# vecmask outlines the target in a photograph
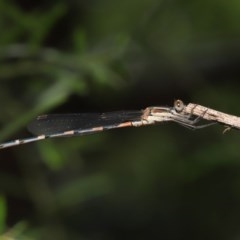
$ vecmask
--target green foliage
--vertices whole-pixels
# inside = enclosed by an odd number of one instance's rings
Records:
[[[4,196],[0,196],[0,233],[3,233],[5,230],[6,217],[7,211],[6,200]]]
[[[44,14],[34,11],[30,13],[25,12],[16,5],[3,0],[0,7],[3,22],[2,29],[5,33],[1,39],[1,44],[7,44],[11,42],[14,42],[26,34],[27,38],[27,43],[32,47],[39,47],[42,42],[46,37],[50,30],[59,18],[62,17],[66,10],[66,6],[60,2],[58,4],[54,5],[52,9],[48,10],[48,12]],[[8,24],[11,26],[6,30],[6,25],[4,24]]]

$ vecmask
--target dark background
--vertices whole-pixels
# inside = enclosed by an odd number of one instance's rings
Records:
[[[174,99],[179,98],[186,102],[194,102],[236,115],[240,115],[239,101],[240,21],[240,2],[236,0],[180,0],[139,0],[68,1],[64,0],[48,1],[0,0],[0,110],[0,138],[2,142],[31,135],[26,130],[27,123],[36,116],[47,113],[100,112],[117,110],[140,109],[155,105],[172,106]],[[14,239],[85,239],[238,239],[240,235],[240,136],[238,131],[233,130],[223,135],[223,125],[194,131],[169,123],[150,127],[120,129],[82,137],[55,139],[0,150],[0,229],[2,238],[8,236]]]

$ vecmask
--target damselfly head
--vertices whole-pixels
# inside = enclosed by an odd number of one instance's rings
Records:
[[[177,112],[182,112],[185,106],[185,105],[182,100],[178,100],[180,99],[174,101],[174,108],[176,111]]]

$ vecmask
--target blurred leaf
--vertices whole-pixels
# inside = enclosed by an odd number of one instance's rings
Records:
[[[61,81],[58,81],[49,88],[38,97],[36,106],[31,110],[28,110],[30,111],[24,113],[17,119],[5,126],[5,128],[1,131],[0,135],[0,139],[4,139],[5,138],[24,125],[42,112],[46,112],[50,109],[58,104],[62,103],[68,97],[71,92],[65,80]]]
[[[63,167],[63,165],[65,161],[61,153],[61,149],[60,151],[55,145],[50,141],[49,140],[47,145],[43,144],[38,144],[40,152],[42,156],[43,161],[47,164],[48,168],[54,171],[54,170],[58,170]]]
[[[6,219],[7,211],[7,207],[5,197],[2,195],[0,195],[0,234],[4,232],[5,230]]]
[[[90,199],[97,197],[102,196],[108,193],[112,190],[112,186],[111,181],[107,175],[103,174],[94,174],[94,175],[81,178],[74,180],[73,179],[70,183],[66,183],[61,189],[60,188],[56,194],[57,198],[57,201],[63,208],[74,207],[74,205],[82,203]]]
[[[79,54],[85,51],[86,49],[87,41],[86,37],[86,33],[83,29],[79,29],[79,28],[75,30],[73,34],[73,41],[74,47],[73,47],[77,54],[78,52]]]
[[[41,19],[36,18],[36,14],[32,14],[34,15],[27,21],[35,23],[31,26],[30,24],[30,32],[32,32],[32,35],[30,39],[30,44],[34,44],[35,47],[39,46],[45,39],[50,30],[59,19],[60,18],[66,13],[66,7],[65,3],[61,1],[53,5],[52,9],[47,12],[48,13],[43,14],[39,13],[39,18]],[[33,22],[37,19],[39,19],[35,22]]]
[[[37,99],[37,104],[35,108],[39,110],[38,111],[41,109],[43,111],[51,108],[58,105],[59,104],[64,102],[71,93],[71,89],[72,90],[67,80],[65,78],[54,82],[45,92],[43,92]]]
[[[66,9],[65,3],[61,2],[54,5],[52,9],[47,12],[48,13],[43,14],[40,12],[28,13],[21,10],[20,8],[13,4],[5,3],[7,10],[2,12],[2,19],[6,18],[6,22],[10,21],[12,23],[11,27],[5,32],[4,40],[3,38],[2,42],[11,42],[11,39],[15,39],[20,38],[24,31],[28,36],[28,41],[32,46],[37,47],[44,39],[49,32],[50,28],[53,27],[54,23],[65,13]]]
[[[31,238],[26,236],[25,233],[26,229],[28,228],[28,224],[26,222],[22,221],[16,224],[4,234],[1,236],[0,237],[1,240],[34,240]]]

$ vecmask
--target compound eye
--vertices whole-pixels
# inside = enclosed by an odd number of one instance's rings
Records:
[[[185,106],[186,105],[182,102],[184,101],[179,100],[175,100],[174,103],[174,107],[177,112],[182,112]]]

